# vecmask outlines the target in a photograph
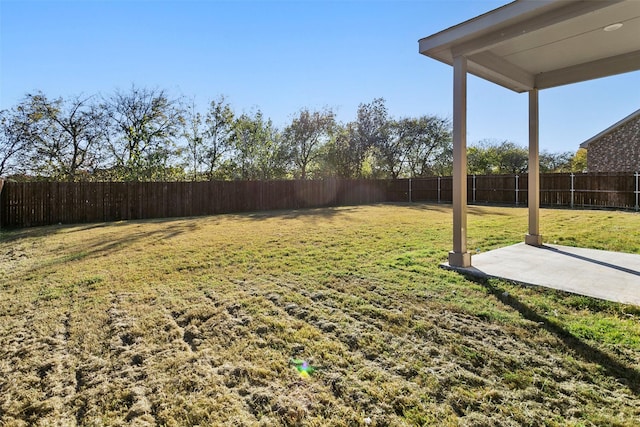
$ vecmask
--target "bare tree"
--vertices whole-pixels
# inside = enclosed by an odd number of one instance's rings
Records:
[[[30,121],[31,163],[33,168],[45,176],[72,181],[84,178],[98,166],[101,160],[101,155],[106,138],[106,117],[103,111],[92,101],[93,97],[74,97],[66,101],[61,98],[51,100],[41,93],[27,96]]]
[[[9,110],[4,110],[0,111],[0,177],[13,173],[21,172],[20,163],[20,157],[25,154],[28,147],[29,133],[28,118],[25,109],[21,106],[17,106]]]

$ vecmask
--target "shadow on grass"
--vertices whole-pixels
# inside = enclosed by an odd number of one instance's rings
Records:
[[[11,242],[30,237],[43,237],[55,234],[61,230],[70,226],[66,225],[52,225],[50,226],[43,226],[27,228],[5,228],[0,231],[0,243]]]
[[[255,212],[245,213],[237,213],[232,215],[239,217],[245,217],[254,220],[263,220],[275,218],[282,219],[314,218],[323,219],[330,219],[355,210],[358,206],[336,206],[334,207],[314,207],[295,209],[275,210]]]
[[[640,396],[640,372],[597,348],[586,343],[565,329],[562,325],[539,314],[526,304],[516,298],[505,292],[505,290],[491,284],[488,279],[470,276],[465,276],[470,280],[475,282],[485,287],[494,297],[518,311],[523,317],[540,325],[549,332],[553,334],[559,339],[580,358],[586,362],[595,363],[599,364],[603,369],[606,374],[615,379],[624,379],[628,387],[636,396]]]
[[[76,261],[88,258],[106,256],[128,248],[142,241],[148,240],[151,244],[176,237],[194,231],[199,227],[196,223],[185,218],[136,220],[113,223],[99,223],[79,225],[64,225],[37,227],[10,232],[8,238],[0,240],[0,243],[31,237],[44,237],[64,231],[68,233],[83,232],[90,232],[95,229],[104,229],[106,233],[98,235],[89,234],[81,241],[64,247],[60,254],[46,261],[37,262],[27,270],[31,272],[72,261]],[[136,225],[149,224],[157,224],[162,223],[161,227],[155,229],[140,231],[136,229]],[[128,226],[123,233],[120,229]]]
[[[0,243],[16,241],[25,238],[34,238],[51,236],[61,232],[72,233],[83,232],[102,228],[104,229],[121,227],[134,224],[155,223],[169,223],[178,221],[194,219],[203,217],[170,217],[168,218],[142,219],[122,220],[105,222],[83,223],[62,224],[38,226],[19,228],[8,228],[0,229]]]
[[[520,204],[520,206],[499,204],[486,204],[478,203],[476,204],[467,204],[467,210],[470,215],[479,216],[512,216],[512,213],[507,210],[505,211],[501,211],[494,208],[522,209],[527,207]],[[411,209],[425,211],[437,211],[451,215],[453,211],[452,205],[450,202],[424,201],[415,201],[410,203],[404,202],[394,203],[400,206],[405,206]]]

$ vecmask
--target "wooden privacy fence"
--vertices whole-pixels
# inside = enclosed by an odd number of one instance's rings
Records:
[[[228,213],[375,203],[406,200],[406,182],[387,180],[285,180],[281,181],[230,181],[182,182],[5,182],[0,195],[0,227],[24,227],[63,223],[77,223],[194,216]]]
[[[0,179],[0,227],[23,227],[64,223],[77,223],[209,215],[225,213],[334,206],[388,202],[450,202],[452,198],[452,177],[432,177],[427,178],[388,180],[344,180],[340,179],[318,180],[177,182],[4,182]],[[540,198],[542,206],[591,207],[633,209],[638,211],[639,183],[640,174],[608,173],[587,174],[543,174],[540,178]],[[527,206],[528,175],[469,175],[468,182],[468,203],[508,204]]]

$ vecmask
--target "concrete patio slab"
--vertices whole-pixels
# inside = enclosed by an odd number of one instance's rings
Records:
[[[466,268],[452,267],[445,263],[441,267],[478,277],[498,278],[528,285],[541,286],[611,301],[640,306],[640,255],[555,245],[532,246],[521,243],[510,246],[478,254],[472,256],[472,267]]]

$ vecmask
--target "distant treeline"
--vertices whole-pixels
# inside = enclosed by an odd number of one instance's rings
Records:
[[[394,178],[450,175],[452,166],[451,122],[447,119],[435,116],[396,118],[390,117],[383,98],[359,105],[355,120],[345,123],[338,122],[333,111],[328,108],[317,111],[302,108],[284,129],[279,129],[259,110],[238,115],[223,96],[211,101],[204,113],[183,97],[171,98],[165,90],[133,87],[127,91],[116,91],[110,96],[93,96],[51,99],[42,93],[28,94],[18,105],[0,112],[0,177],[16,180],[101,181],[244,180],[343,178]],[[527,168],[527,150],[510,142],[485,141],[469,149],[469,173],[524,173]],[[541,153],[542,172],[584,170],[582,154],[567,153]]]

